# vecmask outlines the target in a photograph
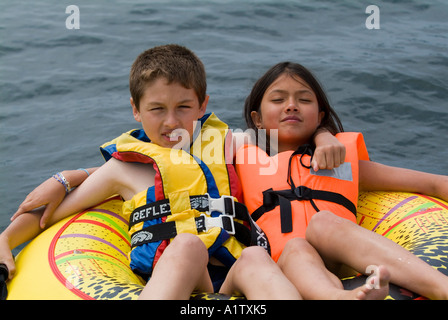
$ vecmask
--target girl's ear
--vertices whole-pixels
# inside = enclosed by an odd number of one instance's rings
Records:
[[[261,115],[256,111],[252,111],[251,114],[252,121],[258,129],[262,129],[262,122]]]
[[[137,122],[141,122],[141,120],[140,113],[135,104],[132,97],[131,96],[130,101],[133,111],[133,115],[135,119]]]
[[[320,125],[322,121],[323,117],[324,119],[325,113],[324,111],[320,111],[318,115],[318,125]]]

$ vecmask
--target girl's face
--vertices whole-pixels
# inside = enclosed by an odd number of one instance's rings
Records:
[[[278,152],[289,150],[295,150],[302,144],[308,143],[314,133],[319,125],[325,113],[319,109],[316,95],[307,83],[302,79],[296,76],[293,77],[287,74],[281,74],[267,89],[264,95],[258,112],[252,110],[251,117],[258,129],[266,129],[267,135],[278,134]]]

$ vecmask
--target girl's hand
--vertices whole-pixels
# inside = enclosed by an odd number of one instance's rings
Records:
[[[448,176],[442,175],[437,175],[432,179],[434,186],[434,191],[433,196],[437,197],[447,202],[448,202]]]
[[[54,178],[49,178],[33,190],[20,205],[16,213],[12,216],[11,221],[15,219],[20,215],[26,212],[29,212],[39,207],[46,206],[42,217],[40,221],[40,226],[42,229],[45,228],[46,223],[56,209],[63,200],[66,194],[66,191],[63,185]]]
[[[12,216],[11,221],[12,221],[25,212],[29,212],[38,208],[45,206],[43,214],[40,223],[40,227],[43,229],[48,221],[65,197],[67,191],[62,183],[52,177],[47,180],[33,190],[26,198],[19,207],[16,213]],[[88,176],[97,170],[97,168],[91,168],[89,169],[82,169],[63,171],[63,176],[68,180],[70,187],[76,187],[83,183]]]
[[[311,165],[314,171],[318,171],[320,169],[332,169],[340,166],[345,161],[346,149],[345,147],[336,137],[326,130],[316,132],[314,140],[316,147]]]
[[[8,279],[9,278],[11,280],[15,273],[15,265],[13,256],[6,237],[2,236],[0,236],[0,264],[5,264],[8,269],[9,273]]]

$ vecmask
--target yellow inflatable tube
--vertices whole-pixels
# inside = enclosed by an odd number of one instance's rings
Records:
[[[118,198],[114,198],[100,204],[93,208],[80,213],[59,222],[48,229],[27,245],[16,258],[16,264],[17,274],[8,285],[8,299],[132,299],[137,298],[144,284],[130,269],[127,255],[130,247],[130,242],[127,230],[127,222],[121,215],[122,201]]]
[[[448,203],[439,199],[419,194],[392,192],[366,192],[359,195],[357,213],[357,221],[360,226],[377,233],[395,242],[426,262],[434,268],[448,276]],[[389,299],[409,300],[426,299],[417,294],[391,284]],[[346,289],[359,285],[366,277],[357,277],[352,279],[342,280]]]
[[[99,204],[95,207],[70,217],[52,226],[27,245],[16,258],[16,276],[8,283],[9,299],[136,299],[143,288],[144,282],[132,272],[129,266],[128,253],[130,249],[130,240],[127,232],[128,224],[121,215],[122,200],[116,197]],[[365,228],[391,239],[416,255],[444,274],[448,275],[448,203],[438,199],[417,194],[405,193],[368,192],[359,195],[357,223]],[[423,299],[417,295],[404,289],[391,285],[390,299]],[[362,277],[352,277],[342,281],[347,289],[358,285],[366,279]],[[212,295],[198,294],[195,298],[230,298],[220,295]]]

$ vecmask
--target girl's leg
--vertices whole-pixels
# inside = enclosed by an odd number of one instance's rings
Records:
[[[393,283],[432,299],[448,299],[448,277],[444,275],[408,251],[387,238],[363,228],[350,221],[339,217],[327,211],[322,211],[313,216],[307,229],[306,238],[325,260],[347,265],[364,274],[368,266],[383,265],[388,269]]]
[[[377,279],[372,279],[379,284],[379,291],[370,286],[365,285],[353,290],[344,290],[341,282],[338,277],[328,270],[318,252],[304,239],[300,238],[296,238],[288,241],[279,259],[278,264],[284,273],[296,287],[304,299],[316,299],[320,300],[325,299],[384,299],[388,293],[388,271],[382,267]]]
[[[255,246],[244,249],[240,258],[234,264],[230,270],[221,288],[220,293],[227,294],[240,293],[244,294],[247,299],[252,300],[258,300],[263,299],[267,300],[284,299],[301,299],[297,290],[291,282],[285,277],[280,269],[263,248]]]
[[[154,268],[153,274],[140,295],[139,299],[189,299],[192,292],[196,289],[205,292],[213,292],[213,287],[207,269],[207,265],[209,257],[207,249],[201,240],[195,235],[186,233],[177,235],[165,250]]]

